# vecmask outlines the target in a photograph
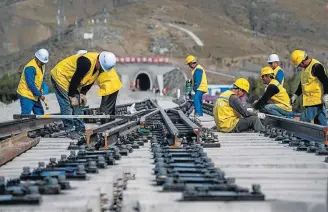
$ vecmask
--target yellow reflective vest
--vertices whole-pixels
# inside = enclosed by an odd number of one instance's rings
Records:
[[[99,53],[95,52],[88,52],[88,53],[81,55],[73,55],[59,62],[51,71],[51,75],[52,77],[58,85],[62,87],[64,90],[68,92],[70,83],[73,76],[76,70],[77,66],[77,61],[80,56],[83,56],[89,59],[91,63],[91,66],[89,70],[82,80],[78,89],[79,90],[83,87],[91,84],[95,82],[99,74],[99,70],[97,70],[95,74],[94,71],[97,60]]]
[[[208,92],[207,77],[204,69],[201,65],[197,65],[192,71],[192,86],[194,86],[194,73],[196,69],[201,69],[203,73],[202,72],[202,77],[201,82],[197,90],[207,93]]]
[[[290,99],[286,90],[277,80],[273,79],[272,79],[269,84],[269,85],[272,84],[278,87],[279,91],[280,92],[272,96],[270,100],[268,102],[269,104],[273,104],[282,109],[289,112],[292,112],[292,108],[290,104]]]
[[[312,59],[309,65],[303,70],[302,69],[301,78],[301,82],[303,98],[303,106],[311,106],[315,105],[322,104],[323,88],[322,84],[321,83],[318,78],[312,75],[312,69],[313,65],[318,63],[321,64],[318,60],[314,59]]]
[[[213,113],[214,118],[216,125],[218,131],[225,132],[231,132],[235,127],[239,121],[241,116],[238,112],[231,107],[229,103],[229,99],[231,95],[236,95],[231,91],[229,90],[222,93],[221,94],[218,98],[214,106]]]
[[[122,84],[118,75],[114,67],[110,71],[101,73],[98,77],[97,80],[97,84],[99,85],[100,89],[98,93],[99,96],[106,96],[111,94],[121,89],[122,88]]]
[[[42,67],[42,71],[41,69],[37,64],[35,59],[32,59],[32,60],[28,62],[23,71],[21,75],[21,76],[17,90],[17,93],[21,95],[22,96],[35,101],[38,101],[38,97],[33,95],[32,91],[29,88],[26,81],[25,76],[25,69],[28,67],[34,67],[36,71],[35,80],[35,84],[37,89],[40,90],[43,82],[44,75],[43,70],[44,70],[44,66]]]
[[[276,77],[278,71],[281,70],[283,71],[281,67],[279,66],[275,68],[274,71],[274,76]],[[284,80],[283,78],[281,85],[283,86],[284,84]]]

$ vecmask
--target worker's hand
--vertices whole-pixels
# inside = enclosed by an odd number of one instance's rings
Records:
[[[69,97],[71,105],[74,106],[78,106],[79,104],[79,102],[77,98],[75,97]]]
[[[87,99],[85,95],[84,94],[80,94],[80,104],[83,108],[87,103]]]
[[[45,100],[45,96],[42,95],[40,98],[39,96],[40,100],[44,101]]]
[[[325,94],[323,97],[323,101],[325,105],[326,108],[328,108],[328,94]]]
[[[43,96],[44,94],[44,90],[42,88],[40,91]]]
[[[255,113],[255,109],[253,108],[247,108],[247,111],[251,113]]]
[[[261,112],[257,113],[259,119],[265,119],[266,116],[265,113],[259,113]]]
[[[296,94],[293,94],[291,98],[291,105],[294,105],[298,97]]]

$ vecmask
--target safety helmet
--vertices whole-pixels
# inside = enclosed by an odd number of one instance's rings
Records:
[[[267,66],[267,67],[262,68],[261,71],[261,76],[270,74],[274,74],[274,70],[270,67]]]
[[[112,52],[108,52],[104,51],[100,53],[99,57],[99,61],[101,66],[103,70],[107,72],[108,71],[114,66],[115,66],[116,62],[116,57]]]
[[[35,57],[40,61],[45,64],[48,63],[49,55],[48,51],[45,49],[40,49],[35,53]]]
[[[295,67],[298,67],[301,63],[307,56],[306,52],[301,50],[294,50],[292,53],[290,59],[291,57],[291,62],[293,63]]]
[[[84,54],[88,52],[87,50],[79,50],[76,54],[80,55]]]
[[[247,92],[248,94],[250,86],[250,85],[247,79],[243,78],[240,78],[236,80],[234,84],[235,86]]]
[[[270,63],[275,62],[279,62],[280,60],[277,54],[271,54],[268,58],[267,62]]]
[[[191,62],[196,62],[196,58],[194,56],[190,55],[188,56],[187,56],[185,60],[186,64],[193,63]]]

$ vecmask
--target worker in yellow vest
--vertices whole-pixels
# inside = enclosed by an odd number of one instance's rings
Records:
[[[207,79],[205,70],[204,69],[201,65],[197,64],[196,59],[194,56],[190,55],[188,56],[187,56],[185,61],[188,66],[192,69],[192,89],[195,93],[194,98],[194,102],[195,114],[194,112],[195,117],[202,116],[203,116],[202,104],[202,100],[203,94],[207,93],[208,91]]]
[[[328,105],[328,80],[326,71],[323,65],[317,60],[308,56],[305,51],[299,50],[294,50],[291,55],[291,61],[295,67],[302,67],[301,80],[298,87],[296,91],[293,95],[291,99],[292,104],[294,104],[298,97],[302,94],[303,96],[303,102],[304,110],[301,115],[300,120],[302,121],[309,122],[314,121],[314,123],[320,125],[327,126],[326,109]]]
[[[83,54],[75,54],[59,62],[51,71],[51,79],[60,108],[61,115],[79,115],[83,114],[83,107],[87,104],[86,94],[97,79],[100,73],[109,71],[116,63],[116,58],[113,53],[104,51],[100,53],[94,52],[90,52]],[[83,121],[80,119],[62,119],[66,130],[68,131],[67,136],[73,139],[78,139],[85,133],[85,127]]]
[[[216,125],[218,131],[223,132],[241,132],[251,130],[258,132],[264,132],[265,128],[259,119],[265,119],[265,114],[261,113],[256,113],[247,111],[247,109],[242,103],[240,99],[242,97],[249,92],[250,85],[248,81],[244,78],[240,78],[235,81],[232,90],[228,90],[220,94],[214,106],[213,110],[213,114]]]
[[[40,100],[44,101],[45,99],[43,88],[45,86],[44,79],[45,64],[48,63],[49,57],[49,52],[45,49],[40,49],[35,53],[35,57],[32,60],[28,62],[23,71],[18,85],[17,91],[20,102],[21,110],[21,114],[29,114],[33,111],[34,114],[40,115],[44,114],[43,106]]]
[[[122,88],[122,84],[120,79],[114,67],[112,67],[108,72],[104,72],[100,73],[96,81],[98,85],[100,88],[98,95],[102,97],[100,108],[100,112],[104,114],[111,115],[115,115],[115,110],[117,97],[120,89]],[[76,53],[84,55],[83,54],[87,53],[87,50],[80,50]],[[101,124],[103,124],[111,120],[101,119]]]
[[[253,108],[262,112],[277,116],[283,116],[287,117],[291,115],[292,115],[292,107],[290,103],[290,99],[286,90],[275,78],[274,70],[270,67],[264,67],[261,71],[261,77],[264,84],[267,85],[265,92],[261,98],[255,103]]]
[[[284,72],[282,68],[280,66],[280,60],[277,54],[271,54],[268,58],[267,62],[270,67],[274,70],[274,79],[278,81],[283,87],[284,84]]]

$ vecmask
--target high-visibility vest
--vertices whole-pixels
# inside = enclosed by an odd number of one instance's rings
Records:
[[[272,84],[278,87],[279,91],[280,92],[272,96],[268,103],[273,104],[282,109],[289,112],[292,112],[292,107],[290,103],[290,99],[286,90],[277,80],[273,79],[272,79],[269,84],[269,85]]]
[[[36,71],[35,80],[35,84],[37,89],[40,90],[43,82],[44,76],[43,69],[44,71],[44,67],[43,65],[42,69],[38,66],[35,59],[32,59],[32,60],[28,62],[23,71],[18,85],[17,92],[19,94],[22,96],[35,101],[38,101],[38,97],[33,95],[32,91],[30,89],[27,84],[25,77],[25,69],[28,67],[34,67]]]
[[[196,69],[201,69],[203,73],[202,74],[202,78],[199,86],[197,90],[207,93],[208,92],[208,88],[207,79],[206,73],[204,69],[201,65],[197,65],[192,71],[192,86],[194,86],[194,73]]]
[[[235,127],[239,121],[241,116],[238,112],[231,107],[229,103],[229,99],[231,95],[235,95],[232,91],[228,90],[224,92],[220,94],[220,95],[216,101],[215,106],[214,104],[213,114],[217,129],[222,132],[231,132]]]
[[[276,77],[277,74],[279,70],[283,71],[281,67],[279,66],[277,66],[274,70],[274,76]],[[284,77],[281,83],[283,87],[284,84]]]
[[[115,69],[116,68],[113,68],[107,72],[103,72],[98,76],[97,81],[98,86],[99,84],[100,89],[98,93],[99,96],[106,96],[111,94],[121,89],[122,88],[122,84],[120,79]]]

